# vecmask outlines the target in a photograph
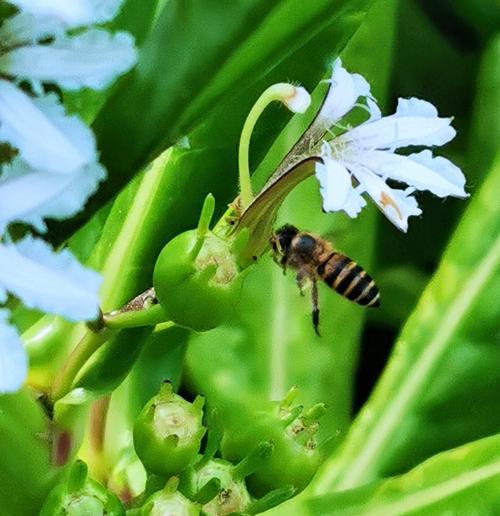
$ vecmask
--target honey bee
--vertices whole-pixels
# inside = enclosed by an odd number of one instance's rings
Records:
[[[283,226],[272,235],[270,242],[275,261],[286,270],[287,266],[297,271],[296,281],[301,293],[306,282],[310,281],[312,285],[312,320],[315,331],[319,336],[319,313],[317,279],[319,278],[344,297],[358,304],[368,307],[376,307],[380,306],[379,292],[372,278],[367,274],[365,270],[354,261],[340,252],[334,251],[330,242],[314,234],[300,231],[295,227],[287,224]]]

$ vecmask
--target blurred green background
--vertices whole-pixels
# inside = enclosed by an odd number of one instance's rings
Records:
[[[298,0],[221,2],[213,0],[151,2],[145,10],[143,0],[128,0],[114,26],[133,31],[142,49],[138,68],[105,95],[65,94],[67,105],[92,122],[109,179],[78,218],[50,225],[54,244],[67,241],[82,261],[103,272],[102,306],[106,311],[119,306],[150,286],[155,259],[165,243],[182,231],[195,227],[204,197],[212,191],[220,216],[237,194],[237,140],[246,115],[260,93],[273,82],[289,80],[307,86],[318,106],[333,59],[340,54],[347,70],[365,75],[385,114],[393,113],[398,97],[419,97],[433,102],[442,116],[454,116],[457,138],[438,152],[463,168],[471,198],[440,200],[424,192],[418,196],[424,215],[411,219],[408,234],[401,234],[371,205],[354,221],[341,214],[323,214],[316,179],[311,177],[290,194],[280,211],[277,224],[288,222],[331,238],[337,248],[364,266],[380,287],[382,304],[378,311],[364,311],[321,286],[322,338],[311,329],[309,297],[300,297],[291,273],[285,277],[268,255],[262,257],[245,280],[231,323],[202,334],[176,327],[124,331],[92,356],[76,382],[90,399],[101,398],[93,410],[81,453],[92,475],[118,492],[127,489],[135,495],[138,462],[131,443],[131,426],[141,408],[167,376],[188,400],[203,393],[208,404],[230,414],[239,411],[242,426],[252,424],[267,401],[281,399],[293,385],[299,388],[298,402],[308,407],[323,401],[328,407],[318,432],[322,465],[309,487],[281,514],[381,514],[440,514],[458,507],[470,514],[496,514],[500,471],[498,395],[500,387],[500,161],[500,6],[496,0],[341,0],[304,3]],[[39,320],[25,335],[30,357],[30,384],[47,391],[69,348],[77,342],[84,328],[19,309],[15,314],[22,329]],[[262,185],[307,123],[307,117],[292,117],[281,106],[271,106],[259,121],[252,139],[251,162],[256,187]],[[384,511],[382,504],[405,498],[414,489],[439,486],[463,474],[485,488],[483,512],[463,488],[442,492],[434,510],[402,507]],[[43,476],[22,457],[30,448],[24,445],[13,454],[11,481],[32,475],[34,506],[48,489],[35,479]],[[169,146],[171,150],[149,170],[145,165]],[[53,333],[41,344],[34,338],[50,326]],[[1,499],[10,500],[8,482],[0,488]],[[84,419],[71,430],[82,437]],[[191,146],[173,145],[187,135]],[[445,451],[466,444],[456,452]]]

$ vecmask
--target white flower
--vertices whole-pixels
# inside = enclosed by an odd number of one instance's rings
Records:
[[[50,45],[39,44],[27,45],[16,48],[0,56],[0,70],[6,74],[22,79],[54,82],[64,89],[73,90],[85,87],[96,89],[102,89],[106,87],[119,75],[129,70],[136,61],[136,55],[133,43],[133,38],[127,33],[119,32],[113,35],[104,30],[92,29],[74,36],[63,36],[58,38]]]
[[[395,154],[395,150],[409,146],[440,146],[451,140],[456,134],[451,125],[451,118],[440,118],[434,106],[428,102],[414,98],[399,100],[396,113],[390,116],[382,117],[365,80],[357,74],[349,74],[337,59],[334,65],[330,88],[317,119],[329,125],[333,125],[355,107],[362,96],[371,115],[368,120],[323,144],[321,150],[322,163],[316,164],[316,175],[320,183],[325,212],[343,210],[351,217],[355,217],[365,204],[362,194],[367,193],[387,217],[402,231],[406,231],[408,226],[407,217],[421,213],[416,200],[412,195],[415,190],[427,190],[440,197],[452,196],[467,197],[464,189],[465,179],[460,169],[443,157],[434,157],[430,149],[406,156]],[[390,187],[386,183],[387,178],[410,185],[404,190]]]
[[[318,117],[323,120],[327,125],[331,126],[340,119],[347,113],[353,109],[359,97],[370,97],[370,88],[368,82],[359,74],[349,74],[342,66],[341,61],[338,57],[332,65],[332,74],[330,79],[326,81],[331,84]]]
[[[40,231],[46,229],[42,218],[49,217],[60,219],[73,215],[80,210],[105,176],[104,169],[99,165],[94,134],[77,116],[67,116],[56,94],[43,94],[42,82],[53,82],[66,89],[78,89],[84,87],[102,89],[119,75],[131,68],[137,59],[132,37],[125,33],[109,34],[106,30],[89,29],[71,37],[65,34],[66,29],[110,20],[117,13],[122,0],[76,0],[69,3],[65,0],[12,0],[13,4],[21,10],[19,14],[5,21],[0,29],[3,51],[0,55],[0,72],[4,78],[0,79],[0,142],[7,142],[19,152],[19,159],[11,168],[7,167],[0,179],[0,230],[4,230],[7,223],[14,221],[32,224]],[[27,93],[5,78],[28,80],[33,86],[32,94]]]
[[[49,218],[60,220],[73,216],[81,210],[83,200],[95,191],[105,176],[105,169],[99,163],[92,163],[83,167],[80,174],[60,174],[49,171],[34,170],[17,157],[10,165],[5,167],[0,186],[0,235],[4,231],[9,223],[13,221],[23,222],[32,225],[39,233],[44,233],[47,229],[43,218]],[[18,192],[25,192],[21,197]]]
[[[66,174],[78,172],[82,167],[97,160],[97,154],[94,136],[89,128],[77,116],[67,116],[62,105],[54,94],[42,95],[37,98],[31,97],[9,82],[0,79],[0,140],[8,142],[19,151],[21,158],[34,169],[40,169],[56,173]]]
[[[0,176],[0,303],[6,302],[9,293],[19,298],[27,307],[58,314],[72,321],[89,320],[98,317],[98,289],[102,278],[95,272],[83,268],[67,250],[56,253],[42,240],[29,237],[13,244],[6,230],[11,222],[22,222],[32,225],[40,232],[46,231],[45,218],[62,219],[76,214],[105,177],[105,170],[99,163],[95,139],[91,130],[76,116],[69,116],[55,94],[46,94],[42,83],[50,82],[64,89],[74,90],[86,87],[97,89],[108,87],[115,78],[133,67],[137,57],[133,39],[126,33],[109,34],[106,30],[82,27],[111,20],[119,10],[123,0],[9,0],[20,12],[2,23],[0,33],[0,142],[8,144],[18,153],[11,163],[3,164]],[[8,311],[0,311],[0,392],[14,391],[20,387],[26,374],[27,360],[17,331],[7,323]],[[18,81],[23,81],[30,89],[19,88]],[[79,28],[78,33],[67,35],[67,30]]]
[[[16,42],[23,42],[36,41],[46,37],[60,34],[69,29],[107,22],[115,17],[124,1],[122,0],[10,0],[8,2],[19,8],[20,13],[6,21],[0,31],[0,39],[4,45]]]
[[[22,299],[26,306],[48,312],[57,313],[72,321],[87,320],[97,317],[99,309],[97,303],[98,298],[97,294],[101,279],[96,272],[83,268],[67,249],[55,254],[43,240],[28,237],[15,244],[0,244],[0,302],[5,302],[8,292]],[[8,312],[0,309],[0,393],[17,391],[21,386],[27,373],[27,358],[20,338],[15,328],[7,323]]]
[[[294,87],[294,93],[288,98],[284,99],[285,104],[289,110],[295,113],[304,113],[309,107],[311,103],[311,99],[310,95],[305,88],[301,87]]]
[[[98,314],[98,289],[101,282],[100,275],[93,271],[82,267],[67,249],[56,254],[44,240],[27,237],[14,244],[0,244],[0,302],[6,302],[7,291],[22,299],[26,306],[47,312],[59,314],[72,321],[89,320],[96,318]]]

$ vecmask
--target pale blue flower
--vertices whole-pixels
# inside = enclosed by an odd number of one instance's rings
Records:
[[[103,23],[112,20],[117,14],[124,0],[7,0],[20,10],[19,14],[6,21],[0,32],[2,43],[16,41],[18,42],[35,41],[53,35],[58,34],[68,29]]]
[[[74,215],[81,209],[106,175],[99,164],[94,134],[77,116],[68,116],[56,95],[43,93],[42,82],[53,82],[66,89],[78,89],[84,87],[99,89],[106,87],[118,76],[131,68],[137,57],[132,37],[125,33],[112,34],[100,29],[90,29],[71,36],[65,34],[66,29],[107,21],[118,13],[121,2],[116,0],[76,0],[71,2],[48,0],[17,0],[11,2],[21,10],[19,14],[4,22],[0,29],[3,51],[0,55],[0,71],[4,78],[0,79],[0,141],[7,142],[19,151],[19,160],[10,167],[6,167],[0,179],[0,230],[13,221],[32,224],[42,231],[46,228],[42,220],[46,217],[59,219]],[[28,94],[6,78],[28,80],[33,86],[33,94]],[[40,39],[51,35],[52,39]],[[55,174],[61,174],[59,182]]]
[[[14,48],[0,56],[0,72],[21,79],[52,82],[58,84],[61,88],[72,90],[88,87],[94,89],[102,89],[108,86],[119,75],[127,71],[136,63],[136,53],[132,38],[128,33],[120,32],[113,34],[101,29],[92,29],[73,36],[64,36],[57,38],[50,44],[27,45]]]
[[[96,318],[99,314],[98,301],[98,290],[102,279],[99,274],[80,265],[67,249],[56,254],[44,240],[27,237],[15,244],[0,244],[0,303],[6,301],[8,293],[20,298],[27,307],[58,314],[72,321],[88,320]],[[27,372],[27,358],[20,338],[15,328],[8,324],[8,310],[0,310],[0,393],[17,391],[23,383]]]
[[[360,75],[347,73],[338,59],[334,64],[330,88],[316,121],[328,126],[334,126],[362,100],[371,115],[368,120],[323,144],[321,152],[322,162],[316,165],[316,175],[320,183],[325,212],[342,210],[354,218],[366,204],[361,194],[367,193],[387,217],[402,231],[407,231],[409,216],[422,214],[413,194],[415,190],[427,190],[440,197],[452,196],[466,197],[464,176],[460,169],[444,157],[434,157],[430,149],[404,156],[395,154],[396,149],[409,146],[441,146],[453,139],[456,133],[451,126],[452,118],[440,118],[435,107],[428,102],[415,98],[399,100],[395,114],[383,118],[370,92],[368,84]],[[385,183],[388,178],[409,185],[405,190],[390,187]]]
[[[55,94],[42,95],[38,97],[29,96],[10,82],[0,79],[0,141],[6,141],[19,150],[20,157],[32,168],[63,174],[78,173],[82,167],[97,160],[97,154],[95,140],[93,133],[77,116],[68,116]]]
[[[62,219],[76,214],[105,177],[105,169],[100,165],[93,132],[76,116],[68,116],[56,95],[44,93],[43,82],[53,83],[64,89],[74,90],[82,88],[103,89],[134,65],[137,55],[132,38],[126,33],[111,34],[102,29],[83,29],[88,25],[107,22],[117,14],[123,0],[10,0],[20,12],[4,22],[0,29],[0,142],[6,142],[19,153],[11,163],[3,165],[0,177],[0,234],[4,240],[0,244],[0,303],[6,302],[8,294],[16,296],[28,307],[60,315],[71,321],[92,320],[99,316],[98,293],[101,278],[99,274],[80,265],[67,249],[56,253],[42,240],[30,237],[14,243],[5,232],[11,222],[21,222],[32,225],[40,232],[46,231],[45,218]],[[21,386],[26,375],[27,359],[17,332],[8,322],[8,311],[0,310],[0,392],[13,392]],[[20,88],[16,83],[21,80],[31,85],[31,94]],[[67,30],[78,28],[78,33],[68,35]]]
[[[60,220],[73,216],[81,210],[82,204],[82,199],[86,199],[90,194],[97,190],[99,183],[105,176],[105,169],[98,163],[90,163],[82,168],[81,173],[73,174],[59,174],[48,171],[34,170],[17,157],[10,165],[5,166],[0,185],[0,233],[2,233],[10,222],[15,221],[32,225],[38,232],[44,233],[47,229],[43,218],[49,218]],[[20,191],[24,192],[23,196],[18,195]]]
[[[0,244],[0,302],[5,302],[7,293],[11,293],[21,299],[27,307],[61,315],[70,321],[89,320],[98,317],[98,289],[101,282],[101,276],[95,272],[80,265],[69,251],[65,250],[55,253],[47,243],[42,240],[28,236],[16,243]]]

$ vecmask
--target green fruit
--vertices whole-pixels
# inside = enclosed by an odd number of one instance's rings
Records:
[[[177,490],[178,482],[178,477],[171,477],[163,489],[150,496],[145,503],[138,514],[142,516],[200,516],[200,508],[199,504],[192,502]]]
[[[265,441],[272,443],[274,450],[264,466],[256,470],[246,481],[254,494],[261,495],[271,490],[289,486],[302,490],[308,483],[318,468],[320,461],[320,454],[316,446],[315,436],[318,426],[317,419],[322,413],[325,407],[321,404],[304,413],[301,407],[289,407],[277,402],[270,402],[262,406],[240,406],[236,412],[235,407],[228,407],[223,411],[224,435],[221,444],[221,451],[224,458],[233,462],[240,461]]]
[[[98,482],[88,477],[87,465],[81,461],[76,461],[69,469],[67,474],[63,481],[54,487],[47,497],[43,506],[40,512],[40,516],[96,516],[105,514],[109,516],[125,516],[125,511],[121,503],[115,495],[107,490]]]
[[[168,318],[178,325],[200,331],[211,329],[227,321],[238,299],[239,271],[230,249],[224,241],[209,232],[205,235],[201,249],[198,230],[190,230],[179,235],[165,245],[159,256],[155,265],[153,283],[157,297]]]
[[[244,478],[239,475],[233,464],[221,459],[210,459],[200,467],[196,465],[190,469],[184,482],[184,488],[191,499],[196,499],[203,503],[202,508],[203,512],[208,516],[213,516],[224,515],[234,513],[245,513],[251,502],[251,498],[246,487]],[[214,486],[208,499],[202,500],[202,494],[207,491],[207,486]]]
[[[147,470],[158,475],[169,476],[181,472],[196,459],[205,430],[202,425],[203,411],[203,398],[198,396],[192,405],[174,392],[170,383],[164,383],[161,388],[159,394],[153,397],[145,406],[137,418],[133,431],[134,445],[137,454]]]

